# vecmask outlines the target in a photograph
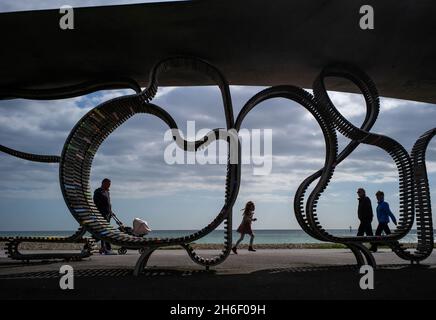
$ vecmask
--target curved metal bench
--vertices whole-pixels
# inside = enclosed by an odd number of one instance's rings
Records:
[[[95,244],[93,238],[84,237],[87,229],[80,227],[74,234],[68,237],[23,237],[21,236],[0,238],[0,241],[6,243],[4,248],[7,256],[12,259],[25,261],[36,260],[63,259],[66,260],[79,260],[91,256]],[[35,90],[15,88],[4,89],[0,90],[0,100],[18,99],[45,100],[53,100],[64,99],[79,96],[101,90],[129,88],[137,92],[142,90],[135,81],[128,79],[120,79],[118,80],[97,80],[66,87]],[[36,253],[25,254],[20,252],[19,247],[23,242],[42,243],[84,243],[83,249],[78,253],[59,253],[55,252],[45,253]],[[0,145],[0,152],[8,154],[14,157],[33,162],[48,163],[60,163],[60,157],[53,155],[46,155],[30,153],[25,152]]]
[[[91,256],[95,245],[93,238],[84,237],[86,230],[82,227],[75,233],[68,237],[54,237],[50,236],[44,237],[26,237],[22,236],[5,238],[0,240],[6,242],[5,248],[5,252],[8,257],[15,260],[19,260],[28,262],[32,260],[43,260],[60,259],[68,261],[72,260],[75,261],[83,259]],[[79,253],[60,253],[56,252],[40,253],[27,253],[25,254],[20,252],[19,247],[22,243],[79,243],[83,244],[83,247]]]
[[[413,161],[401,144],[391,138],[369,132],[376,119],[379,108],[379,100],[377,90],[368,76],[354,67],[346,65],[334,65],[324,69],[315,81],[313,87],[315,97],[319,106],[328,117],[337,130],[352,141],[343,151],[344,157],[339,156],[336,161],[324,167],[320,179],[325,179],[325,185],[321,187],[317,186],[311,194],[306,204],[307,222],[320,240],[340,243],[353,246],[357,245],[359,250],[365,257],[368,263],[375,266],[375,260],[371,254],[361,242],[381,243],[390,245],[400,257],[415,261],[422,260],[423,256],[407,254],[398,241],[410,231],[414,222],[415,206],[419,207],[427,222],[424,226],[418,219],[418,248],[426,247],[426,254],[430,254],[433,247],[433,242],[430,251],[429,240],[429,235],[433,233],[431,221],[431,207],[429,201],[421,201],[429,199],[428,186],[428,180],[420,178],[420,185],[417,189],[415,184],[417,163],[425,169],[425,161],[422,156]],[[349,155],[359,143],[371,145],[381,148],[389,154],[396,164],[399,175],[400,213],[399,214],[398,225],[391,235],[382,236],[338,237],[330,234],[320,226],[317,216],[316,207],[322,192],[332,177],[334,167]],[[363,126],[359,129],[345,119],[334,106],[327,93],[324,83],[325,77],[340,77],[350,80],[361,90],[367,105],[367,114]],[[304,192],[314,179],[306,179],[300,187],[296,200],[300,205],[296,208],[296,212],[302,209],[302,204],[304,200]],[[413,156],[418,150],[414,149]]]
[[[186,249],[190,257],[197,263],[208,267],[222,262],[229,254],[231,247],[231,211],[238,193],[240,177],[240,161],[232,164],[229,155],[226,179],[226,193],[224,205],[214,220],[208,225],[199,231],[184,237],[170,238],[158,238],[138,237],[127,234],[111,226],[102,216],[93,203],[89,182],[91,166],[95,155],[103,141],[119,126],[136,114],[141,113],[153,115],[165,122],[173,132],[173,137],[176,142],[184,141],[179,146],[185,150],[195,151],[216,139],[222,139],[223,135],[227,142],[239,145],[237,134],[232,135],[225,129],[215,129],[198,141],[189,142],[180,137],[176,123],[170,115],[163,109],[149,102],[157,92],[158,74],[171,70],[183,70],[188,69],[203,73],[217,82],[222,94],[227,126],[229,130],[233,125],[233,113],[229,89],[224,79],[216,69],[207,63],[197,59],[182,57],[177,57],[164,60],[155,67],[151,74],[150,84],[142,93],[116,98],[103,103],[92,110],[83,117],[73,129],[67,139],[62,152],[60,164],[60,182],[63,195],[68,207],[75,219],[97,238],[126,248],[145,249],[135,266],[135,275],[142,270],[153,251],[164,246],[181,245]],[[208,259],[201,257],[190,247],[189,243],[203,237],[219,226],[224,221],[226,221],[226,238],[225,247],[220,255]],[[241,156],[238,150],[237,157]]]
[[[421,261],[430,255],[434,245],[429,187],[425,167],[425,151],[429,142],[434,135],[435,129],[429,131],[420,138],[415,145],[412,152],[412,160],[402,146],[391,138],[374,134],[369,132],[374,124],[379,113],[379,99],[377,91],[371,79],[361,71],[354,67],[347,65],[336,65],[324,69],[314,83],[314,90],[315,98],[301,89],[289,86],[278,86],[265,89],[254,96],[246,103],[238,116],[235,129],[239,130],[244,117],[258,104],[266,100],[278,97],[291,99],[304,106],[313,116],[322,130],[326,145],[326,157],[324,167],[305,179],[298,188],[294,198],[294,209],[297,220],[305,232],[318,240],[345,244],[353,252],[359,265],[366,264],[376,266],[375,259],[368,249],[364,246],[363,242],[381,243],[389,245],[401,258],[413,261]],[[397,166],[400,177],[400,195],[401,207],[398,227],[390,236],[356,237],[338,237],[330,234],[319,223],[316,210],[318,201],[322,193],[327,187],[333,175],[335,167],[350,155],[361,142],[380,147],[391,155]],[[362,92],[365,99],[367,112],[361,127],[357,128],[344,118],[334,106],[330,100],[324,85],[323,79],[330,76],[343,77],[353,82]],[[398,241],[408,233],[413,225],[415,204],[417,209],[418,221],[418,248],[414,254],[408,252]],[[335,129],[339,130],[343,135],[351,139],[350,143],[337,155],[337,141]],[[309,186],[318,179],[320,179],[310,195],[305,206],[305,194]]]
[[[415,191],[414,196],[416,216],[417,233],[418,241],[417,247],[414,252],[410,252],[399,243],[391,243],[390,245],[392,249],[400,258],[418,263],[430,256],[434,248],[434,240],[430,191],[428,177],[426,167],[426,152],[430,142],[436,134],[436,127],[424,133],[418,140],[417,140],[412,149],[411,156],[414,169],[415,185]]]
[[[429,130],[417,140],[410,155],[398,142],[388,137],[370,132],[379,114],[379,97],[376,87],[367,75],[355,67],[343,64],[330,66],[322,70],[313,85],[314,96],[300,88],[292,86],[276,86],[263,90],[247,101],[235,121],[229,87],[223,75],[211,64],[193,57],[171,57],[161,61],[152,68],[148,87],[143,91],[133,82],[123,82],[135,90],[136,94],[120,97],[104,102],[87,113],[71,131],[65,143],[61,157],[29,154],[1,146],[0,150],[27,160],[43,162],[60,162],[59,177],[63,197],[71,213],[84,229],[97,238],[126,248],[141,249],[142,253],[136,264],[134,274],[138,275],[143,269],[152,253],[159,247],[181,245],[195,263],[207,267],[222,263],[230,254],[232,243],[232,208],[238,195],[241,173],[240,148],[238,134],[244,119],[251,110],[261,102],[278,97],[289,99],[301,105],[314,117],[323,133],[326,150],[324,167],[305,179],[298,188],[294,198],[294,210],[298,222],[305,232],[318,240],[345,244],[353,253],[359,265],[365,264],[376,265],[375,259],[363,243],[369,242],[389,245],[399,257],[414,262],[418,262],[428,257],[433,249],[434,241],[429,187],[425,161],[425,154],[429,143],[436,133],[436,129]],[[183,237],[165,238],[136,237],[116,229],[102,217],[93,202],[89,182],[92,163],[100,145],[114,130],[136,114],[150,114],[165,122],[173,132],[173,136],[179,147],[186,151],[195,152],[220,138],[238,147],[235,155],[229,151],[226,176],[224,204],[214,220],[199,231]],[[317,204],[333,176],[335,168],[351,154],[360,143],[376,146],[388,153],[395,163],[399,174],[400,208],[398,226],[390,236],[339,237],[331,234],[322,227],[317,217]],[[187,141],[181,138],[176,122],[163,108],[151,103],[158,90],[160,74],[167,72],[192,70],[205,75],[220,88],[226,123],[226,129],[214,129],[198,141]],[[354,83],[361,91],[366,103],[366,116],[359,129],[342,116],[330,100],[324,82],[327,77],[342,77]],[[201,257],[189,244],[208,234],[224,222],[225,227],[224,248],[220,254],[211,258]],[[54,92],[41,92],[41,98],[64,97],[102,87],[100,83],[91,83],[81,91],[79,87],[58,89]],[[408,251],[398,241],[411,230],[416,212],[417,221],[418,246],[415,252]],[[338,144],[336,130],[352,141],[338,154]],[[306,191],[317,180],[316,185],[305,201]],[[34,92],[20,93],[24,96],[32,96]],[[0,97],[10,95],[0,93]]]

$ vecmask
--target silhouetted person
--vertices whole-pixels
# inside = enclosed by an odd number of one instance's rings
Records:
[[[244,238],[245,234],[249,234],[251,236],[250,240],[250,244],[248,250],[251,251],[256,251],[253,247],[254,235],[251,227],[252,221],[256,221],[258,219],[254,218],[253,218],[255,207],[254,203],[252,201],[248,201],[250,202],[247,202],[245,208],[244,207],[243,219],[240,225],[237,230],[241,235],[239,239],[236,243],[232,250],[236,255],[237,253],[237,247]]]
[[[395,217],[391,211],[388,203],[384,201],[384,193],[381,191],[377,191],[376,196],[378,201],[377,212],[378,226],[376,230],[376,236],[381,236],[383,231],[384,231],[387,236],[391,233],[390,229],[388,225],[390,220],[388,219],[391,218],[394,224],[397,225],[397,222]],[[370,250],[376,253],[377,249],[377,244],[372,244]]]
[[[112,215],[112,210],[110,198],[110,191],[111,181],[105,177],[102,182],[100,188],[97,188],[94,192],[93,200],[97,208],[104,218],[109,222],[110,222]],[[111,244],[107,242],[101,241],[101,246],[100,253],[110,255],[114,254],[111,249]]]
[[[358,216],[360,223],[358,230],[357,236],[364,236],[366,233],[366,236],[373,236],[373,232],[371,223],[373,219],[373,211],[370,199],[366,196],[366,192],[363,188],[359,188],[357,192],[359,204],[358,205]]]

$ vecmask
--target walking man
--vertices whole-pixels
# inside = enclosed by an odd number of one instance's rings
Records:
[[[366,236],[373,236],[372,225],[371,225],[373,218],[373,211],[370,199],[366,196],[366,192],[362,187],[357,190],[359,204],[358,205],[358,216],[360,223],[357,236],[364,236],[366,233]]]
[[[111,185],[111,181],[107,178],[104,178],[101,184],[101,187],[96,189],[94,192],[93,200],[97,208],[104,218],[105,218],[109,223],[112,215],[112,210],[110,198],[110,194],[109,190]],[[115,254],[111,249],[111,244],[107,242],[101,241],[101,245],[100,254],[113,255]]]

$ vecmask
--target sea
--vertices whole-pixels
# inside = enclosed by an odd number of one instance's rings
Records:
[[[311,237],[302,230],[254,230],[255,236],[255,242],[258,244],[291,244],[314,243],[321,243],[321,242]],[[67,236],[71,235],[76,231],[0,231],[0,237],[21,236]],[[197,232],[199,230],[154,230],[148,234],[147,237],[164,238],[170,238],[184,236]],[[224,230],[214,230],[211,233],[204,237],[194,242],[198,243],[217,244],[223,243],[224,237]],[[343,229],[332,229],[328,232],[337,236],[351,236],[356,235],[357,230]],[[411,230],[408,235],[401,239],[400,242],[413,243],[417,243],[417,237],[416,230]],[[235,231],[233,231],[233,240],[238,239],[240,235]],[[250,236],[246,236],[246,241]]]

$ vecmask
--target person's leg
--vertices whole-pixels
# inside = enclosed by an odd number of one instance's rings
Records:
[[[357,236],[363,236],[364,234],[365,228],[364,223],[365,222],[361,221],[359,227],[358,226],[358,231]]]
[[[105,242],[105,247],[107,251],[111,251],[112,250],[111,245],[109,242]],[[111,218],[111,214],[110,214],[106,216],[106,220],[110,223]]]
[[[253,247],[254,238],[255,238],[254,234],[252,233],[251,235],[250,242],[248,250],[251,251],[256,251]]]
[[[378,224],[375,235],[377,236],[381,236],[383,230],[383,226],[382,224]]]
[[[237,254],[237,247],[244,238],[244,234],[242,232],[240,236],[240,237],[237,241],[235,245],[232,247],[232,251],[236,254]]]
[[[381,235],[383,231],[386,235],[392,234],[391,233],[390,229],[387,223],[382,223],[384,224],[379,224],[379,228],[377,229],[378,233],[378,235]]]
[[[371,221],[361,221],[360,226],[359,224],[358,232],[357,236],[365,236],[363,235],[369,236],[373,236],[372,225],[371,226]],[[371,245],[373,245],[372,242]]]
[[[385,224],[383,224],[383,230],[387,236],[388,235],[391,234],[390,228],[389,227],[387,223]]]
[[[367,236],[373,236],[373,232],[372,228],[371,221],[369,221],[365,223],[365,232]]]
[[[101,244],[100,253],[105,253],[107,249],[106,248],[106,243],[102,240],[101,239]]]
[[[379,223],[377,227],[375,235],[377,236],[381,236],[383,229],[383,228],[382,224]],[[378,245],[374,243],[373,243],[370,249],[371,251],[376,252],[378,247]]]
[[[234,247],[236,248],[240,243],[241,242],[243,241],[245,234],[241,234],[239,239],[237,241]]]

